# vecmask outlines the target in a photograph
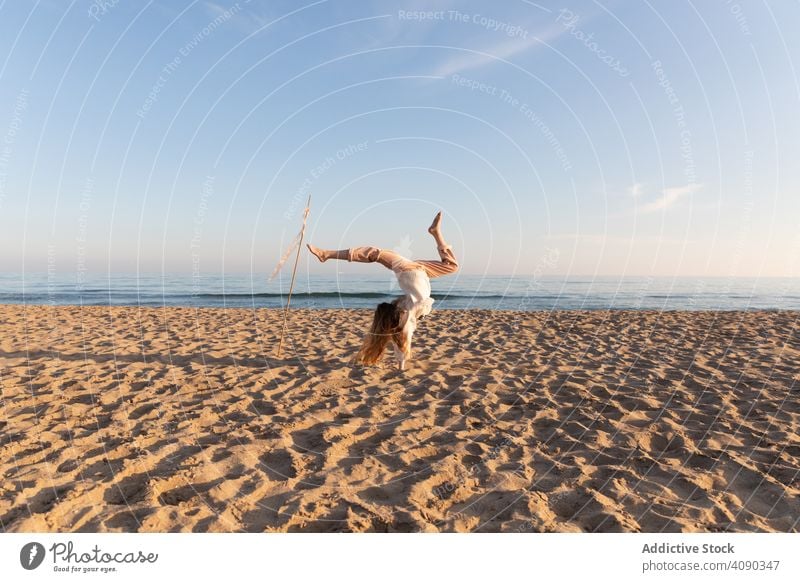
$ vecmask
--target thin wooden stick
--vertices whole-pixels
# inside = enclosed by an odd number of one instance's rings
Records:
[[[287,303],[284,312],[284,316],[283,325],[278,348],[277,356],[281,357],[284,338],[287,326],[290,303],[300,254],[302,247],[307,220],[310,210],[311,194],[309,194],[304,216],[296,258],[292,273],[290,287],[287,299]]]

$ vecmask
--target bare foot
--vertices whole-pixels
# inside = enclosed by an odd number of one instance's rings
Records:
[[[442,213],[440,210],[435,217],[431,225],[428,229],[428,232],[433,235],[440,232],[440,224],[442,217]]]
[[[325,255],[325,251],[314,246],[309,243],[307,245],[308,250],[315,256],[317,257],[320,262],[324,262],[328,259]]]

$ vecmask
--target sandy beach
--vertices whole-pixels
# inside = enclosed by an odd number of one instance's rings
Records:
[[[585,312],[435,311],[419,325],[411,368],[401,373],[389,365],[368,369],[349,363],[372,314],[365,310],[293,310],[284,358],[275,357],[282,316],[278,310],[37,306],[2,306],[3,331],[0,341],[0,528],[13,532],[82,531],[220,531],[558,532],[797,531],[800,527],[800,314],[773,312]]]

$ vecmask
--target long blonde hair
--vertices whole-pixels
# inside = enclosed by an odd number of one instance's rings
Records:
[[[368,365],[374,365],[380,360],[389,342],[393,341],[401,351],[407,352],[405,336],[402,332],[402,323],[405,310],[401,309],[395,301],[391,303],[380,303],[376,308],[371,326],[356,357],[356,361]]]

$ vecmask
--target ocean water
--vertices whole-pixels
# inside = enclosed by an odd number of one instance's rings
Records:
[[[457,275],[432,280],[434,307],[440,309],[572,310],[579,309],[708,310],[800,310],[800,279],[764,278],[556,277],[512,277]],[[285,305],[289,282],[288,276],[268,282],[265,274],[192,277],[188,275],[160,274],[121,274],[87,275],[78,282],[75,275],[37,273],[15,274],[0,274],[0,303],[12,304],[169,306],[252,308],[276,308]],[[371,308],[401,294],[392,273],[387,271],[383,276],[310,276],[298,274],[291,305],[300,308]]]

